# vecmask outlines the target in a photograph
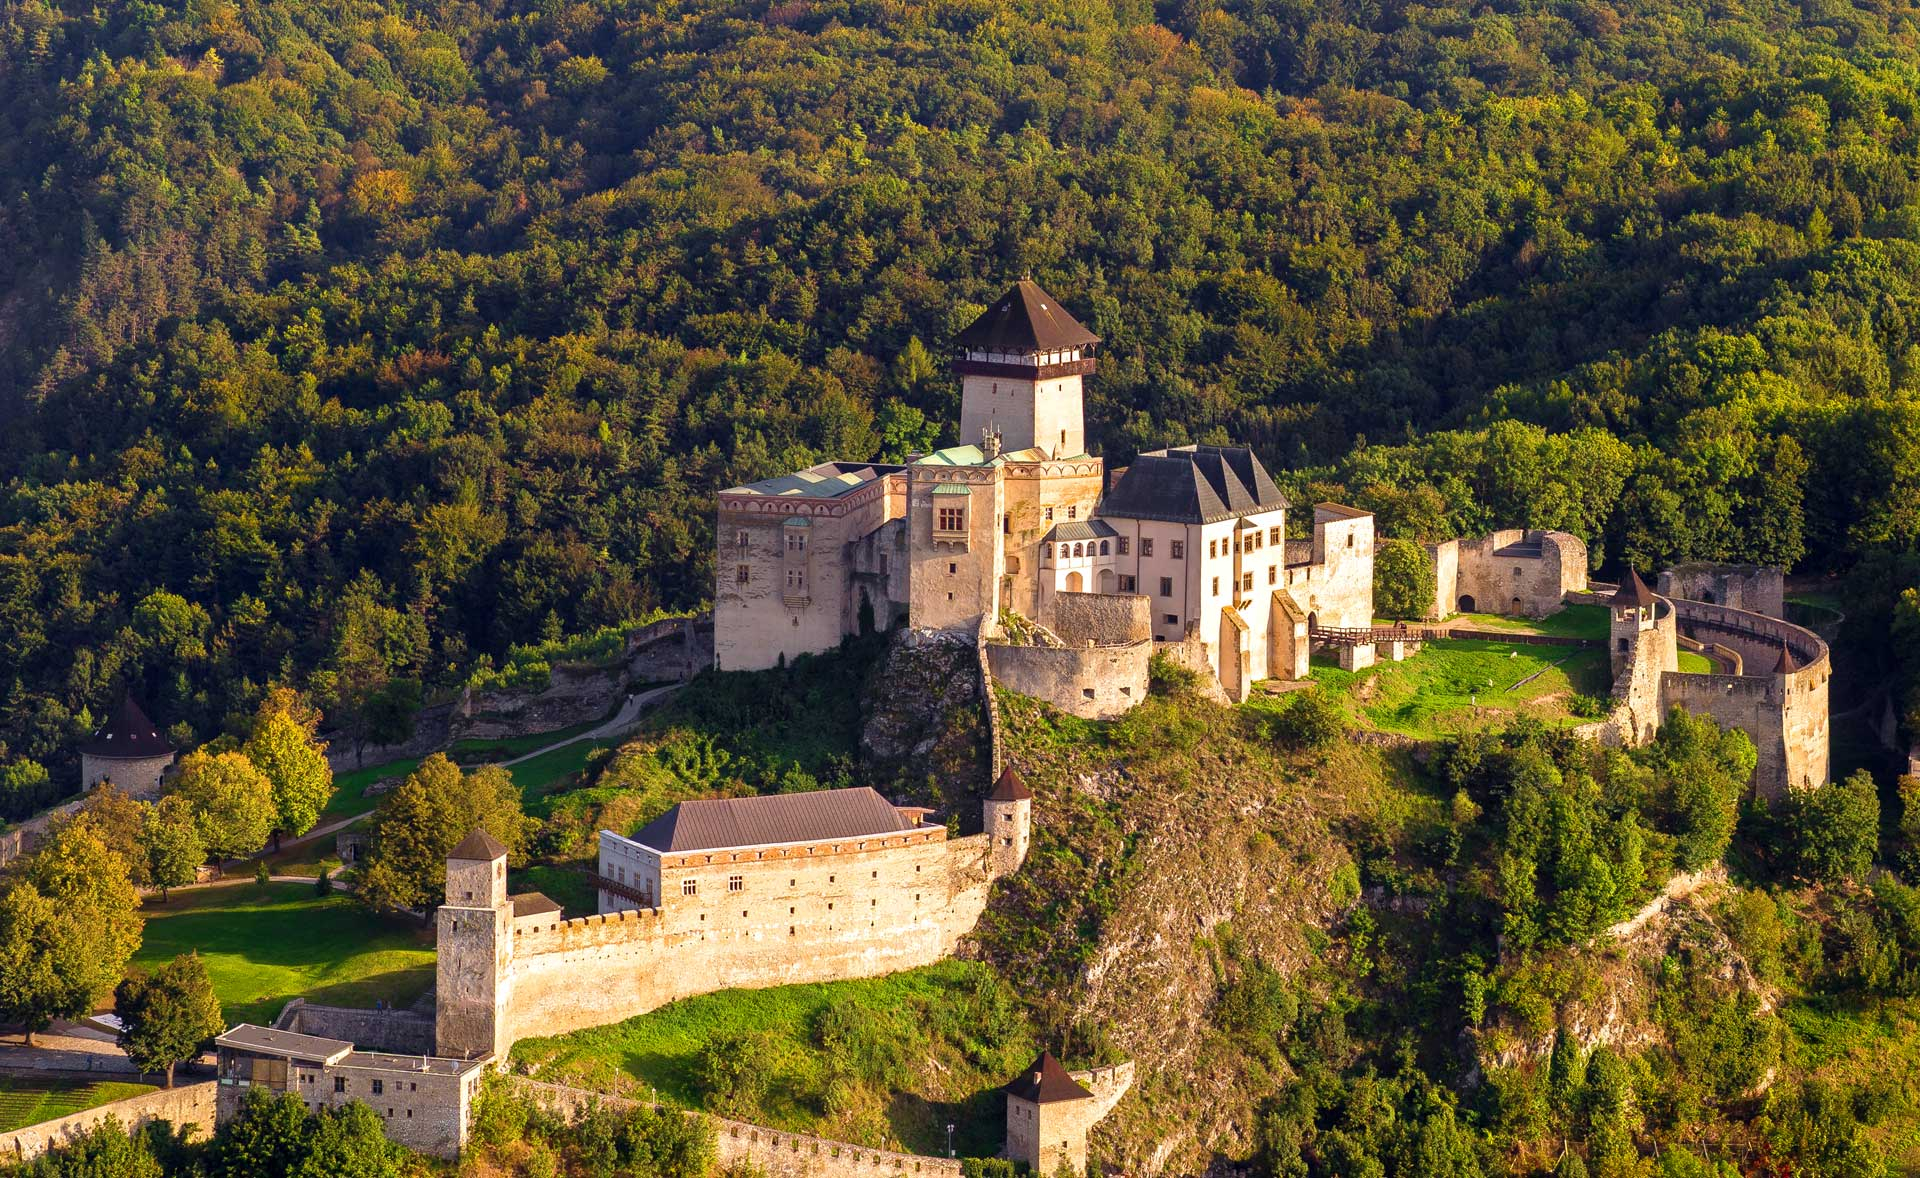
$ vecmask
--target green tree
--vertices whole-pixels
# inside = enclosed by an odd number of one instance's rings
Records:
[[[333,792],[333,774],[325,757],[325,744],[315,739],[312,726],[303,722],[293,702],[283,697],[271,697],[255,715],[254,728],[244,748],[244,753],[270,784],[275,816],[272,832],[276,851],[283,835],[301,835],[313,827]]]
[[[445,888],[445,857],[475,828],[484,829],[508,848],[511,858],[518,860],[532,824],[521,811],[519,793],[506,769],[488,765],[468,775],[441,753],[423,760],[402,785],[383,798],[369,821],[366,857],[358,872],[356,893],[363,902],[379,910],[423,910],[439,902]]]
[[[27,1041],[56,1018],[86,1017],[125,974],[127,964],[142,942],[138,898],[122,858],[107,848],[85,823],[61,827],[21,865],[0,901],[0,1014],[26,1028]]]
[[[1784,836],[1792,869],[1803,878],[1830,883],[1864,878],[1871,869],[1878,842],[1880,809],[1876,785],[1867,770],[1858,770],[1846,779],[1815,787],[1791,789],[1779,807],[1782,818],[1779,828]]]
[[[295,1167],[287,1171],[288,1178],[333,1178],[344,1175],[360,1178],[398,1178],[407,1171],[403,1163],[407,1152],[387,1138],[382,1118],[371,1108],[357,1100],[340,1107],[321,1110],[311,1128],[306,1154]]]
[[[272,784],[242,752],[207,753],[199,750],[182,758],[169,793],[182,798],[192,807],[200,837],[209,856],[216,859],[244,857],[264,847],[276,819]]]
[[[1374,609],[1378,616],[1396,619],[1421,619],[1426,617],[1435,600],[1435,584],[1433,568],[1425,548],[1411,540],[1387,538],[1376,543],[1374,563]]]
[[[115,1013],[122,1025],[116,1040],[142,1073],[164,1072],[165,1087],[172,1088],[175,1065],[196,1058],[226,1027],[221,1006],[206,970],[198,954],[182,954],[149,975],[136,971],[123,980],[115,989]]]
[[[169,795],[162,798],[146,811],[139,844],[147,865],[147,877],[151,885],[159,889],[161,902],[165,903],[169,889],[194,882],[199,867],[207,861],[207,853],[191,803],[184,797]]]
[[[45,768],[34,760],[22,758],[0,764],[0,818],[15,820],[27,817],[50,804],[59,796]]]
[[[272,1093],[264,1088],[251,1088],[243,1098],[235,1118],[219,1128],[211,1140],[203,1162],[208,1178],[260,1178],[271,1175],[296,1175],[312,1153],[315,1125],[299,1095],[289,1092]]]

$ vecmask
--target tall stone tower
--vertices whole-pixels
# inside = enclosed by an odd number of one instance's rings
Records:
[[[962,444],[976,444],[990,435],[998,435],[1000,448],[1012,452],[1037,447],[1056,459],[1085,454],[1082,378],[1096,369],[1091,352],[1100,339],[1074,319],[1056,300],[1030,280],[1021,280],[998,299],[987,311],[955,338],[958,354],[952,369],[962,377],[962,404],[959,437]]]
[[[1026,856],[1030,841],[1032,795],[1016,771],[1010,766],[1003,771],[984,804],[984,828],[990,840],[989,862],[992,875],[998,877],[1016,871]]]
[[[513,911],[506,885],[507,848],[478,827],[448,857],[446,879],[446,902],[437,912],[436,1048],[441,1057],[474,1058],[490,1054],[503,1057],[512,1040],[506,1019],[509,991],[508,970],[512,953]]]
[[[1050,1052],[1044,1052],[1027,1071],[1006,1086],[1006,1158],[1026,1164],[1035,1176],[1052,1176],[1064,1165],[1076,1176],[1086,1171],[1088,1129],[1100,1108],[1092,1093],[1076,1081]]]
[[[1653,633],[1656,625],[1656,597],[1635,570],[1630,568],[1609,603],[1611,621],[1609,646],[1613,673],[1617,679],[1631,662],[1635,650],[1645,635]]]

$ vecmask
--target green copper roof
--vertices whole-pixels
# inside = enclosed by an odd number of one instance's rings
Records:
[[[933,487],[932,494],[939,495],[960,495],[965,496],[971,493],[969,486],[961,484],[949,483],[943,483]]]
[[[988,461],[982,448],[976,445],[958,445],[933,452],[917,460],[916,465],[983,466]]]

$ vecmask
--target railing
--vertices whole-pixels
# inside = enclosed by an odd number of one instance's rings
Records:
[[[1450,637],[1444,629],[1405,626],[1345,628],[1314,626],[1310,628],[1309,636],[1311,641],[1330,646],[1355,646],[1394,641],[1428,641]]]
[[[597,890],[604,891],[635,903],[644,909],[651,909],[655,905],[652,897],[628,884],[617,881],[593,872],[584,872]]]

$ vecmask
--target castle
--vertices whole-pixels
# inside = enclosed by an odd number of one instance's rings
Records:
[[[1082,380],[1095,371],[1098,338],[1032,281],[1020,281],[956,338],[952,370],[962,378],[961,437],[980,439],[915,457],[904,465],[833,462],[724,491],[718,496],[714,655],[719,669],[758,669],[835,646],[847,635],[901,623],[920,629],[997,636],[1007,614],[1069,631],[1059,650],[1181,648],[1216,676],[1229,698],[1244,699],[1254,679],[1304,677],[1313,629],[1365,627],[1372,623],[1373,520],[1371,514],[1329,503],[1314,508],[1311,538],[1289,539],[1289,502],[1249,447],[1198,445],[1149,451],[1111,472],[1085,448]],[[1031,655],[1021,667],[1074,686],[1054,701],[1081,714],[1111,714],[1139,697],[1100,699],[1100,686],[1120,664],[1078,666],[1084,655]],[[1144,688],[1145,656],[1125,661],[1124,677]],[[1090,598],[1116,599],[1084,634],[1073,624],[1103,613]]]

